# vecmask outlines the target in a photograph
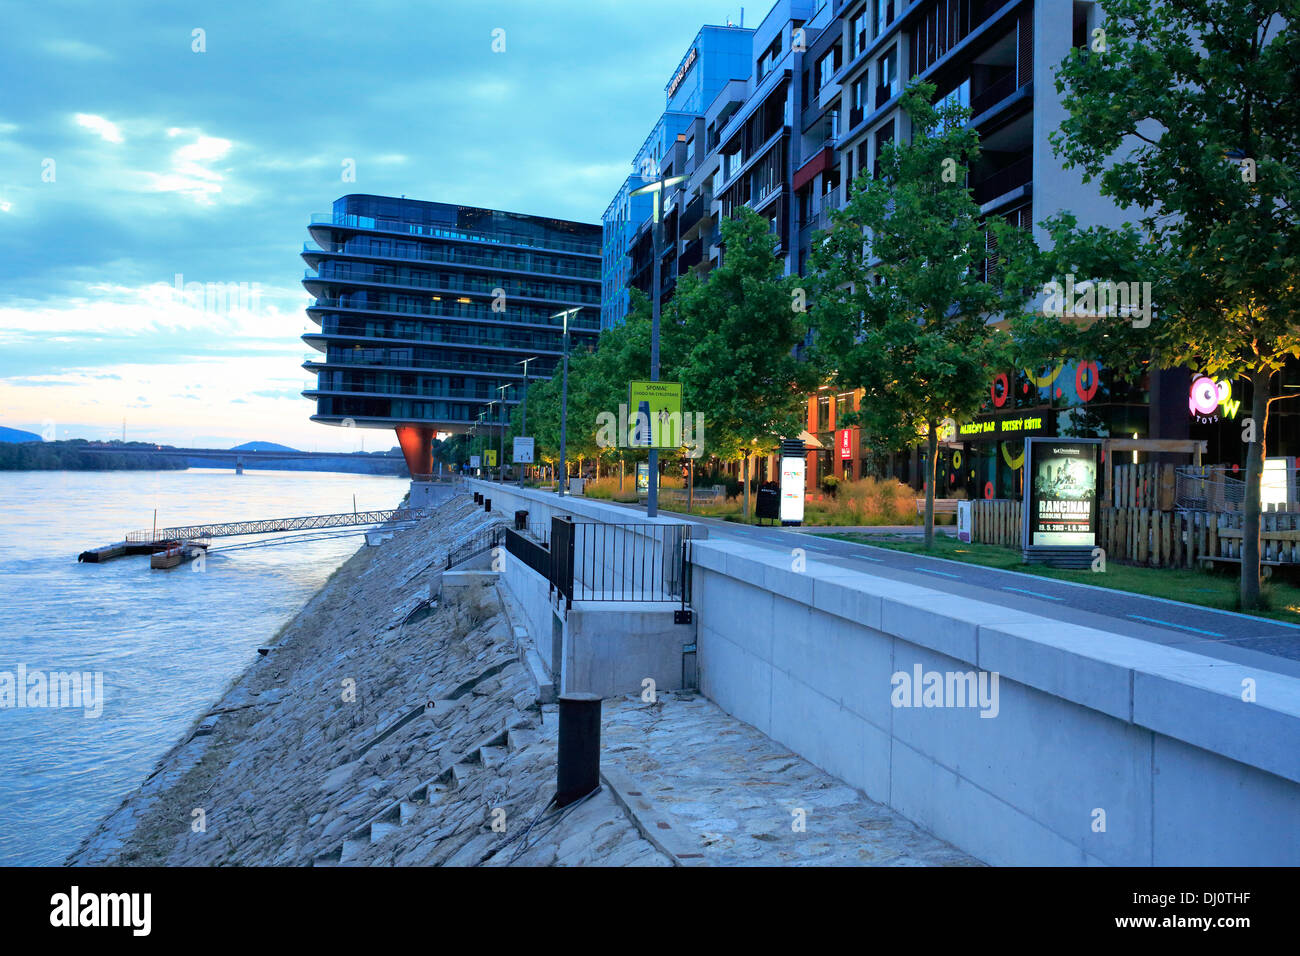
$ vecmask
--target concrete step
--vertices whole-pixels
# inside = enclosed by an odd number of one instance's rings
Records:
[[[345,863],[357,856],[368,844],[368,840],[360,839],[353,837],[349,837],[343,841],[338,862]]]
[[[535,730],[519,728],[508,730],[507,741],[507,747],[509,751],[514,752],[538,742],[541,735]]]
[[[479,762],[484,769],[494,770],[502,764],[508,754],[507,748],[501,747],[486,746],[479,749]]]

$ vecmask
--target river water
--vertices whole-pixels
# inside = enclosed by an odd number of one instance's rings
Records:
[[[193,469],[161,472],[0,472],[0,819],[0,865],[58,865],[119,801],[139,784],[178,739],[350,554],[365,542],[361,536],[210,554],[198,572],[193,565],[167,571],[150,571],[148,557],[128,557],[97,565],[76,562],[80,551],[121,540],[127,531],[150,528],[156,508],[158,526],[343,512],[357,510],[395,508],[410,485],[404,478],[341,474]],[[26,675],[29,702],[43,675],[60,672],[102,673],[102,713],[91,717],[97,707],[12,706],[3,693],[7,674],[12,689],[22,668]],[[217,546],[248,539],[214,539]]]

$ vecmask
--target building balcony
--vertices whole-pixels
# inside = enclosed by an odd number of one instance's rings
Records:
[[[982,205],[1011,192],[1032,182],[1032,156],[1024,156],[975,183],[972,191],[976,203]]]
[[[586,242],[571,240],[549,239],[513,233],[488,233],[415,223],[351,215],[338,215],[327,213],[311,215],[311,226],[325,226],[469,242],[474,242],[563,251],[599,257],[599,239]]]
[[[566,289],[549,289],[543,284],[529,284],[506,280],[496,284],[460,275],[457,286],[451,286],[435,281],[435,277],[420,274],[398,277],[376,274],[370,267],[323,263],[316,271],[304,270],[303,282],[311,292],[316,284],[357,285],[373,285],[441,292],[450,296],[466,293],[492,296],[501,288],[507,297],[549,302],[564,305],[581,304],[594,306],[600,303],[599,288],[593,287],[580,290]]]
[[[534,261],[531,253],[522,253],[517,256],[480,254],[461,247],[441,247],[430,245],[415,245],[408,255],[384,248],[348,247],[352,242],[332,243],[330,249],[314,248],[304,241],[302,255],[312,267],[333,257],[343,257],[390,262],[426,262],[493,270],[517,274],[521,273],[541,277],[573,278],[595,282],[600,281],[600,269],[598,265],[587,260],[559,260],[547,261],[545,257],[540,257],[542,261]]]

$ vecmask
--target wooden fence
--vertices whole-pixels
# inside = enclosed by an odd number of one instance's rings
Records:
[[[1171,512],[1175,506],[1176,478],[1175,466],[1171,464],[1130,464],[1115,464],[1112,470],[1113,487],[1110,491],[1109,505],[1116,508],[1144,508]]]
[[[1174,512],[1145,507],[1100,508],[1098,544],[1103,548],[1109,561],[1158,567],[1196,568],[1204,557],[1230,562],[1241,558],[1244,514],[1200,511]],[[973,542],[1019,549],[1021,545],[1021,502],[1013,500],[981,500],[973,503]],[[1261,515],[1261,557],[1264,562],[1281,565],[1300,564],[1300,512],[1269,512]]]
[[[972,540],[976,543],[988,544],[1020,549],[1022,540],[1021,524],[1022,520],[1022,505],[1019,500],[994,499],[990,500],[977,500],[973,502]]]

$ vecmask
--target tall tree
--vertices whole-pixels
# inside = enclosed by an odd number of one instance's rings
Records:
[[[1252,387],[1251,413],[1242,430],[1247,449],[1241,601],[1244,610],[1260,606],[1260,486],[1271,405],[1293,395],[1274,392],[1274,379],[1288,357],[1300,358],[1300,223],[1296,222],[1300,199],[1300,3],[1289,0],[1102,0],[1104,17],[1088,48],[1074,48],[1058,70],[1056,84],[1069,115],[1051,141],[1067,167],[1078,167],[1123,209],[1140,208],[1139,228],[1078,230],[1067,217],[1052,223],[1056,240],[1071,243],[1074,262],[1097,262],[1119,246],[1131,250],[1142,280],[1150,281],[1158,309],[1150,324],[1121,315],[1102,317],[1088,330],[1094,353],[1117,368],[1131,368],[1138,357],[1165,367],[1187,366],[1216,378],[1246,379]],[[1113,268],[1133,272],[1134,265],[1117,263]],[[1123,278],[1100,271],[1093,279]]]
[[[713,454],[743,462],[743,516],[748,519],[750,511],[750,463],[753,455],[771,452],[783,437],[797,435],[805,428],[806,393],[816,384],[815,368],[795,358],[794,350],[806,337],[805,297],[798,276],[784,276],[767,219],[744,207],[732,218],[723,221],[720,228],[725,253],[722,265],[702,279],[690,273],[681,277],[665,315],[663,333],[666,380],[678,379],[683,385],[684,410],[703,415],[705,447]]]
[[[911,138],[884,146],[877,177],[865,170],[855,183],[846,206],[832,215],[832,228],[813,247],[817,363],[843,387],[865,389],[863,423],[892,436],[925,436],[927,451],[925,494],[925,547],[932,547],[939,423],[946,417],[962,418],[978,411],[985,397],[989,371],[1009,365],[1011,337],[990,323],[990,318],[1021,308],[1026,297],[1009,282],[1005,288],[985,277],[986,232],[966,182],[968,169],[979,154],[978,133],[967,123],[970,111],[952,102],[933,106],[935,86],[913,81],[903,94],[902,111],[911,126]],[[1001,221],[992,224],[1001,245],[1013,246],[1012,228]]]

